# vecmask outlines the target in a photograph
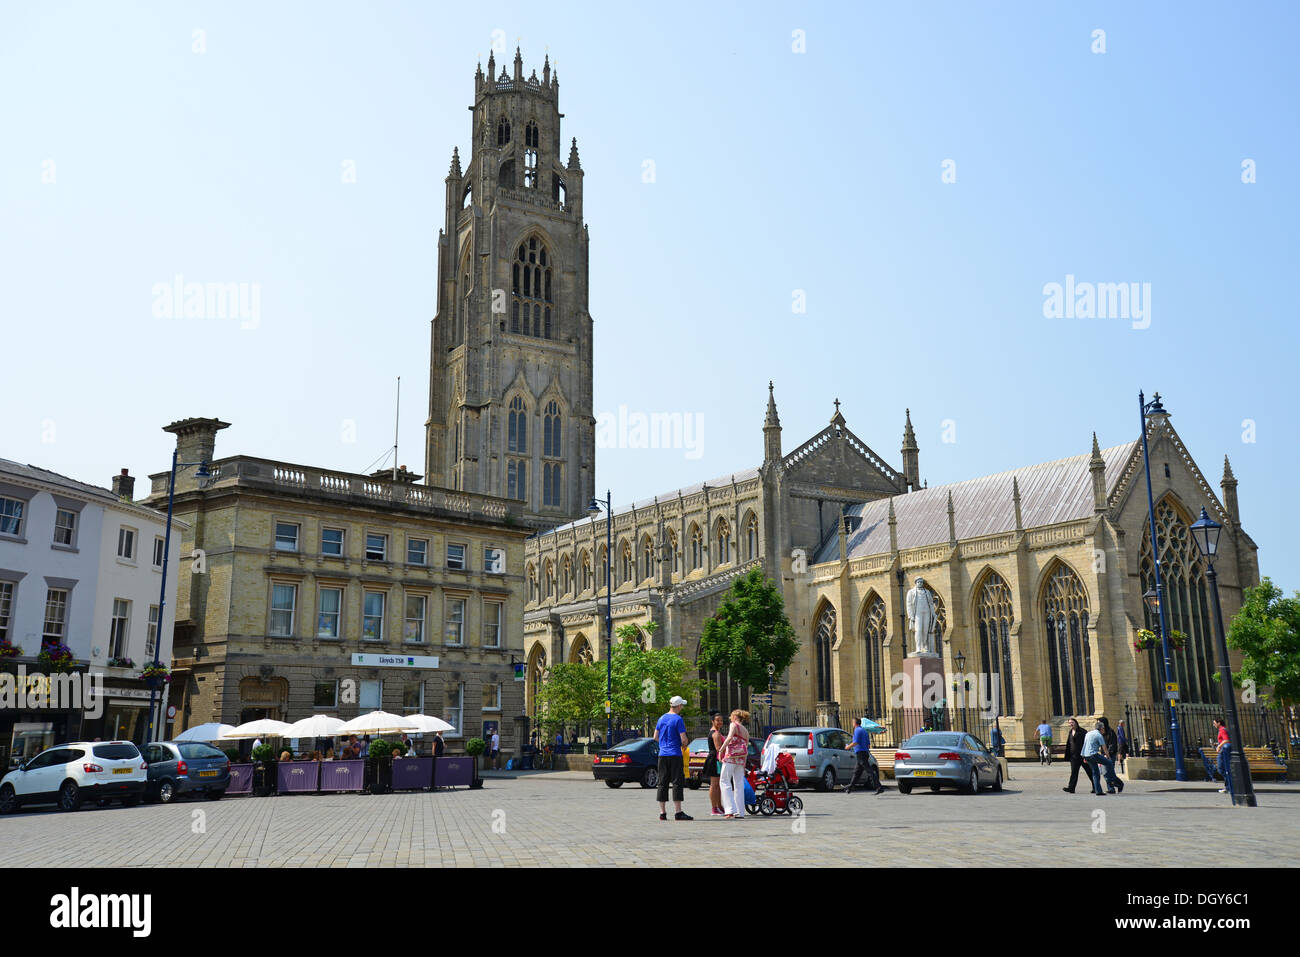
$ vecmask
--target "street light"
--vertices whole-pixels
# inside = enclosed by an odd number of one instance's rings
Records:
[[[164,539],[164,552],[161,573],[160,596],[153,666],[156,670],[160,663],[160,653],[165,617],[166,591],[176,475],[178,468],[198,467],[196,474],[201,488],[206,487],[211,476],[206,460],[196,463],[183,463],[178,461],[178,449],[174,449],[168,487],[168,499],[167,518]],[[161,702],[157,701],[157,678],[150,682],[150,700],[145,744],[153,740],[156,724],[155,707],[161,712]]]
[[[767,668],[769,679],[768,700],[769,698],[769,733],[773,726],[772,720],[773,708],[773,681],[776,668],[773,663],[768,663]]]
[[[1165,617],[1166,613],[1163,601],[1163,582],[1160,569],[1160,558],[1153,499],[1146,422],[1147,418],[1163,420],[1170,416],[1161,403],[1159,393],[1155,393],[1152,403],[1145,402],[1144,393],[1139,391],[1140,420],[1149,512],[1149,521],[1156,594],[1155,603],[1158,616],[1160,636],[1162,644],[1164,677],[1167,690],[1173,673],[1172,652]],[[1174,698],[1166,692],[1170,716],[1170,734],[1174,751],[1176,781],[1187,781],[1187,773],[1184,765],[1181,736]]]
[[[603,502],[593,497],[587,509],[593,520],[603,508],[606,513],[607,535],[606,564],[607,603],[605,614],[607,680],[607,691],[605,705],[607,717],[607,747],[613,747],[612,724],[612,493],[607,489],[607,498]]]
[[[1199,518],[1190,528],[1198,548],[1206,562],[1214,608],[1215,635],[1218,653],[1222,696],[1227,716],[1230,750],[1229,761],[1231,795],[1234,805],[1258,806],[1248,766],[1245,762],[1235,696],[1232,683],[1215,568],[1213,563],[1222,526],[1211,519],[1203,506]]]
[[[957,667],[962,690],[961,705],[962,703],[963,732],[967,732],[967,723],[966,710],[967,706],[966,695],[967,688],[964,673],[964,665],[967,657],[960,650],[955,657]],[[954,692],[957,692],[957,684],[954,682]]]

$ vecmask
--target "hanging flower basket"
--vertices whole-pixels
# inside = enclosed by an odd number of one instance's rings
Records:
[[[1133,643],[1136,650],[1144,651],[1154,646],[1157,642],[1157,638],[1154,632],[1148,629],[1138,629],[1136,640]]]
[[[6,641],[7,642],[0,642],[0,659],[5,658],[14,657],[22,655],[23,651],[21,647]]]
[[[75,661],[74,655],[69,647],[61,643],[45,644],[38,655],[38,659],[44,668],[51,673],[65,673],[71,670]]]
[[[1180,650],[1184,648],[1188,642],[1188,638],[1186,634],[1180,631],[1175,630],[1171,630],[1169,635],[1171,647],[1176,650]]]
[[[166,666],[152,664],[145,667],[139,676],[151,689],[159,690],[172,679]]]

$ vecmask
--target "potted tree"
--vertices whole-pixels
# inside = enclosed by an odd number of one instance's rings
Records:
[[[385,793],[391,789],[391,780],[392,758],[394,752],[400,750],[400,744],[380,738],[370,742],[368,753],[368,761],[371,773],[371,793]]]
[[[262,744],[253,748],[251,752],[252,759],[255,764],[254,773],[254,791],[259,796],[267,796],[274,790],[276,761],[274,747],[269,744]]]
[[[473,778],[471,784],[471,788],[476,789],[482,787],[482,780],[479,776],[478,769],[478,762],[479,756],[483,754],[486,748],[486,742],[481,738],[475,737],[466,741],[465,746],[466,754],[472,758]]]

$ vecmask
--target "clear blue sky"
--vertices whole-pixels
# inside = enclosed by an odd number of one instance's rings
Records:
[[[529,72],[548,50],[560,74],[564,135],[579,138],[590,236],[596,408],[703,415],[702,457],[679,450],[600,449],[597,484],[623,502],[759,463],[767,380],[775,379],[787,451],[824,425],[838,396],[851,428],[896,466],[905,406],[913,410],[923,475],[932,485],[1088,451],[1093,429],[1105,446],[1135,438],[1137,389],[1164,393],[1176,426],[1216,488],[1225,451],[1238,475],[1243,523],[1260,546],[1260,569],[1290,590],[1300,585],[1294,489],[1296,384],[1297,4],[1042,3],[993,4],[493,4],[279,2],[4,4],[0,26],[0,304],[3,317],[0,454],[103,484],[123,465],[139,476],[166,467],[172,442],[158,427],[181,416],[216,415],[235,424],[219,438],[218,454],[244,453],[358,471],[392,443],[394,378],[402,376],[401,461],[421,472],[430,320],[435,307],[435,249],[452,146],[468,155],[473,73],[500,29],[512,58],[518,36]],[[152,288],[179,273],[188,280],[259,283],[262,304],[256,329],[231,321],[154,318]],[[1078,281],[1151,283],[1151,327],[1116,319],[1044,319],[1043,286]],[[1242,160],[1256,161],[1257,183],[1241,183]],[[805,290],[808,311],[792,313],[793,290]],[[792,53],[792,31],[805,31],[806,53]],[[1106,53],[1092,53],[1094,29],[1105,30]],[[946,159],[955,161],[956,183],[940,182]],[[340,182],[345,160],[355,162],[356,183]],[[644,160],[655,161],[655,183],[642,182]],[[954,422],[956,442],[942,442],[943,420]],[[344,442],[344,420],[356,422],[356,442]]]

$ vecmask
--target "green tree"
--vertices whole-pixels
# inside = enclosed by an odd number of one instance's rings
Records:
[[[1243,606],[1232,621],[1227,634],[1227,645],[1243,653],[1243,666],[1234,676],[1234,683],[1239,687],[1246,681],[1252,681],[1257,689],[1271,688],[1271,695],[1260,694],[1261,699],[1276,709],[1300,703],[1300,590],[1289,598],[1266,576],[1259,585],[1245,590]]]
[[[614,646],[612,658],[612,705],[615,718],[626,726],[639,727],[645,732],[667,710],[670,698],[678,694],[688,701],[683,713],[687,717],[699,714],[698,701],[702,683],[697,679],[685,677],[693,669],[677,647],[644,650],[635,639],[640,636],[636,625],[618,628],[617,635],[625,640]]]
[[[538,692],[539,723],[548,740],[563,726],[583,723],[603,715],[605,680],[603,669],[597,670],[594,666],[579,662],[558,664],[551,668],[547,680],[542,683]]]
[[[760,569],[755,568],[734,581],[715,614],[705,621],[700,641],[698,659],[700,666],[710,671],[727,671],[732,680],[751,690],[766,691],[769,683],[768,664],[774,665],[777,676],[784,673],[801,647],[785,614],[783,597],[777,585],[765,577]]]

